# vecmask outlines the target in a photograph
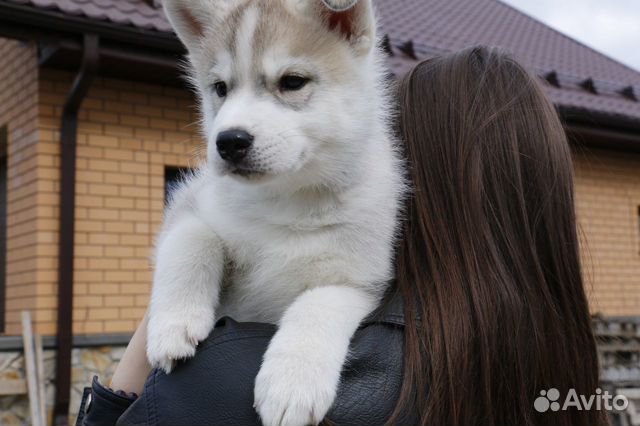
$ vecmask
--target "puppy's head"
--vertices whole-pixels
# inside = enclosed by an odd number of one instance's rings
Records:
[[[319,185],[344,178],[358,153],[364,149],[375,121],[379,94],[375,94],[379,75],[375,52],[375,24],[370,0],[360,0],[348,7],[348,1],[340,0],[293,0],[164,0],[165,10],[179,37],[188,48],[192,79],[200,95],[205,133],[208,144],[208,163],[215,173],[229,176],[242,182],[286,181],[300,185]],[[337,12],[330,2],[342,5]]]

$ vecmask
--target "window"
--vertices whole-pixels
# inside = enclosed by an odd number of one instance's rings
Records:
[[[165,200],[165,205],[169,201],[171,192],[175,190],[179,186],[182,181],[184,177],[190,170],[189,168],[174,167],[170,166],[165,166],[165,182],[164,186]]]
[[[7,215],[7,144],[8,142],[7,127],[0,128],[0,333],[5,332],[5,325],[6,281],[6,255]]]

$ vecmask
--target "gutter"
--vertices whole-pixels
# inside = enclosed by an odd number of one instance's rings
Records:
[[[576,145],[588,147],[636,153],[640,153],[640,120],[625,116],[588,110],[584,108],[566,107],[561,106],[557,109],[565,127],[570,142]]]
[[[583,107],[570,107],[561,105],[557,107],[559,115],[568,123],[584,126],[591,127],[605,128],[616,132],[625,133],[636,137],[640,137],[640,119],[620,114],[614,114],[590,110]]]
[[[620,131],[613,129],[603,128],[599,126],[578,124],[574,123],[567,123],[565,129],[570,142],[576,145],[581,146],[634,153],[640,153],[640,132]]]
[[[67,96],[62,113],[60,136],[61,145],[60,221],[58,267],[58,309],[57,332],[56,373],[56,390],[54,404],[54,426],[67,426],[69,421],[69,411],[71,387],[71,371],[73,292],[75,212],[76,150],[78,115],[80,107],[98,70],[99,54],[99,37],[88,32],[84,37],[83,44],[82,65]]]

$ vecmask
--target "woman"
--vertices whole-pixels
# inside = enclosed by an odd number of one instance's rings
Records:
[[[511,58],[491,49],[475,48],[420,64],[402,83],[400,91],[401,127],[416,192],[408,207],[403,239],[397,257],[397,283],[405,298],[406,346],[402,402],[415,405],[421,424],[562,425],[607,425],[604,412],[573,410],[539,413],[532,406],[541,391],[556,387],[564,396],[571,387],[579,394],[593,395],[598,385],[598,361],[582,279],[576,226],[570,150],[556,112],[535,79]]]
[[[557,114],[535,79],[511,58],[493,49],[476,48],[422,62],[400,83],[400,133],[406,147],[414,193],[407,203],[404,236],[398,248],[396,293],[390,295],[380,311],[365,322],[352,341],[352,355],[344,371],[339,396],[327,419],[337,424],[498,425],[607,425],[604,411],[550,410],[539,414],[533,405],[542,390],[557,388],[563,396],[572,388],[577,394],[592,395],[598,386],[597,356],[581,274],[574,207],[570,150]],[[154,372],[147,382],[144,393],[120,420],[121,424],[175,423],[172,413],[192,424],[258,424],[251,406],[253,379],[273,329],[265,325],[242,325],[228,320],[214,331],[199,354],[167,376]],[[144,332],[138,331],[111,385],[115,388],[139,392],[148,369],[144,357]],[[184,384],[191,380],[214,384],[205,393]],[[113,399],[113,394],[94,383],[94,398]],[[239,385],[229,373],[249,378]],[[132,402],[120,400],[119,410]],[[150,420],[149,406],[157,411]]]

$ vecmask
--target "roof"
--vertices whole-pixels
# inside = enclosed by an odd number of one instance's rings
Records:
[[[37,8],[58,11],[68,15],[84,17],[94,20],[107,21],[115,24],[163,32],[172,32],[172,29],[160,6],[160,2],[140,0],[6,0],[15,3],[29,5]]]
[[[418,59],[474,45],[483,44],[502,47],[544,79],[547,92],[556,105],[569,110],[584,111],[640,123],[640,73],[554,30],[531,17],[497,0],[374,0],[382,22],[382,32],[388,35],[393,54],[390,58],[392,70],[397,74],[405,73]],[[158,0],[0,0],[37,9],[59,12],[65,15],[110,23],[115,25],[147,30],[165,36],[172,31]]]
[[[499,46],[510,52],[520,61],[540,76],[554,82],[545,84],[548,94],[557,105],[567,108],[630,118],[640,121],[640,73],[570,38],[506,4],[496,0],[378,0],[377,4],[384,31],[391,37],[392,44],[412,40],[416,54],[419,58],[480,44]],[[400,67],[399,61],[395,60],[395,69]]]

